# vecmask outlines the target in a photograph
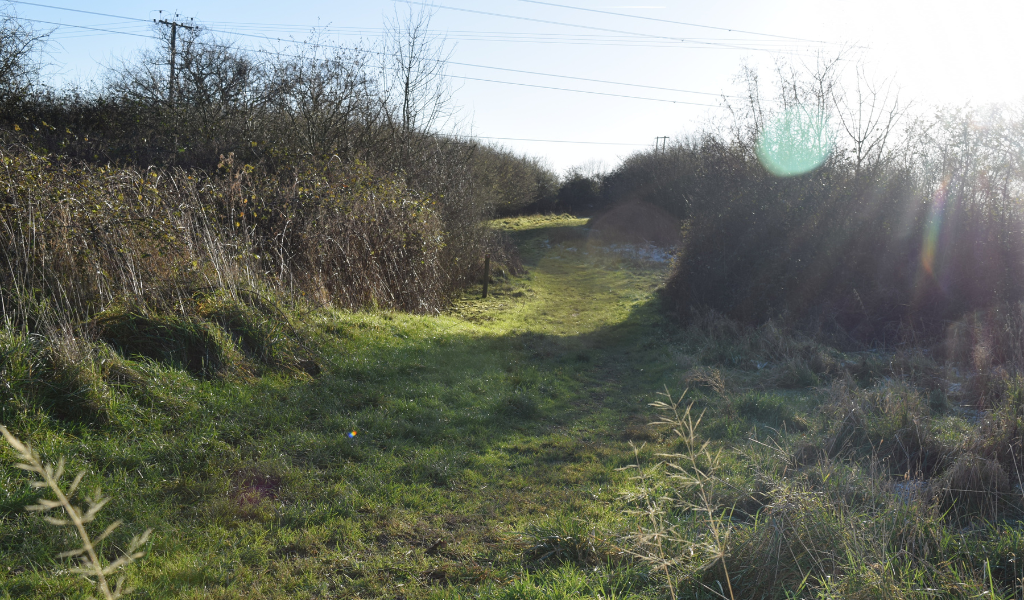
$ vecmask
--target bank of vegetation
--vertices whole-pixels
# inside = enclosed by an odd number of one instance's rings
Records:
[[[4,183],[2,284],[7,325],[27,332],[84,331],[80,326],[106,311],[177,313],[187,319],[198,295],[248,291],[340,307],[374,306],[437,313],[478,273],[485,253],[516,269],[515,251],[483,222],[497,212],[531,202],[551,185],[552,175],[536,161],[456,135],[458,114],[445,73],[445,44],[427,30],[429,13],[413,11],[390,22],[382,46],[341,48],[313,33],[308,40],[283,47],[242,48],[200,27],[176,29],[174,77],[168,68],[169,28],[156,28],[155,48],[121,60],[88,90],[40,86],[38,57],[47,37],[11,16],[4,21],[2,103]]]
[[[946,334],[949,325],[968,314],[989,322],[986,335],[1000,337],[1005,318],[1024,297],[1024,208],[1021,204],[1024,115],[1017,105],[936,108],[910,107],[892,81],[872,81],[861,69],[853,76],[844,61],[823,61],[811,70],[780,66],[771,82],[751,71],[745,74],[747,100],[731,100],[730,117],[660,149],[636,152],[608,173],[568,172],[555,205],[597,214],[633,205],[635,211],[673,220],[682,230],[681,258],[664,294],[670,310],[686,320],[691,311],[709,309],[744,323],[757,325],[771,319],[828,335],[839,345],[890,345],[924,337],[933,342]],[[805,168],[785,172],[787,160],[795,164],[813,155],[818,158]],[[1005,349],[1009,338],[988,345]]]

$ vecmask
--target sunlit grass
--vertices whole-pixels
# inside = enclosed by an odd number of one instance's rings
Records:
[[[581,229],[580,220],[556,219],[534,228],[527,219],[518,234],[530,276],[495,282],[486,301],[471,289],[450,314],[428,317],[382,311],[325,311],[301,317],[325,362],[321,378],[270,372],[254,380],[202,380],[156,362],[123,361],[146,385],[114,392],[105,425],[62,422],[24,402],[4,409],[3,422],[47,456],[68,456],[71,469],[87,470],[86,480],[117,491],[117,500],[106,509],[136,530],[156,529],[146,560],[128,571],[139,598],[386,596],[474,595],[478,589],[499,598],[508,584],[541,590],[573,587],[552,575],[526,576],[533,564],[524,555],[531,525],[553,519],[571,519],[611,539],[620,523],[615,501],[622,474],[614,470],[630,459],[630,435],[645,435],[647,393],[661,386],[658,312],[645,301],[667,272],[667,264],[644,266],[598,256],[582,262],[546,233]],[[50,598],[56,589],[85,590],[76,580],[54,575],[57,543],[20,511],[32,494],[8,463],[3,472],[0,578],[12,597]],[[583,590],[603,589],[609,574],[587,570],[565,575]],[[613,585],[657,596],[647,579]]]
[[[101,366],[66,379],[57,390],[31,382],[40,363],[31,339],[0,338],[0,358],[13,387],[0,398],[0,421],[50,460],[65,456],[69,472],[86,471],[84,486],[100,485],[114,497],[103,516],[126,523],[108,541],[115,549],[153,528],[145,559],[125,571],[136,598],[606,598],[729,597],[819,597],[1016,597],[1024,552],[1020,494],[994,466],[1013,452],[1022,384],[1005,374],[959,376],[918,352],[845,354],[774,325],[745,328],[709,313],[682,324],[664,318],[656,294],[671,265],[664,258],[596,244],[582,219],[542,216],[498,223],[515,236],[529,275],[515,279],[498,271],[486,300],[472,287],[445,315],[424,316],[386,311],[291,311],[288,315],[324,371],[316,377],[293,367],[227,371],[222,377],[192,375],[173,364],[96,349]],[[70,543],[21,509],[39,496],[7,460],[0,469],[0,588],[11,598],[79,597],[90,584],[63,574],[68,565],[57,557]],[[648,406],[664,390],[682,393],[699,425],[684,436],[651,424],[658,415]],[[966,409],[956,391],[983,384],[994,410]],[[682,473],[707,472],[684,486],[667,464],[691,456]],[[60,396],[84,380],[92,395]],[[56,405],[61,399],[93,403],[70,410]],[[649,543],[660,535],[668,542],[655,552]]]

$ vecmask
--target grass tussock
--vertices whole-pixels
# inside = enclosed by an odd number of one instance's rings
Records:
[[[669,596],[707,598],[816,598],[1016,597],[1020,592],[1020,520],[1024,515],[1020,483],[1022,447],[1021,387],[1016,365],[1006,360],[974,360],[985,349],[947,356],[934,346],[913,346],[877,351],[844,351],[769,321],[759,326],[745,325],[712,313],[695,314],[682,328],[675,356],[687,393],[676,401],[655,403],[666,438],[655,446],[653,459],[638,455],[634,483],[623,497],[626,513],[640,526],[629,546],[658,573]],[[794,365],[812,374],[792,388],[779,376]],[[979,345],[979,334],[956,343]]]
[[[704,365],[720,365],[730,368],[771,374],[769,378],[762,380],[767,387],[805,387],[818,384],[821,377],[838,375],[846,367],[839,352],[828,345],[770,320],[757,327],[746,326],[713,311],[695,311],[684,329],[688,347],[694,350],[687,355],[692,363]]]
[[[960,395],[946,397],[944,390],[957,389],[977,374],[938,364],[932,356],[911,351],[892,352],[871,359],[830,349],[836,371],[821,373],[828,383],[811,389],[812,401],[802,407],[758,392],[758,376],[777,384],[767,365],[753,372],[745,365],[774,347],[770,331],[717,320],[691,322],[688,332],[690,361],[706,351],[715,331],[724,333],[715,347],[730,346],[734,359],[725,365],[691,367],[685,381],[691,388],[679,401],[654,403],[671,435],[660,463],[637,460],[635,485],[625,497],[628,512],[642,525],[631,546],[660,572],[672,597],[743,598],[917,598],[929,590],[944,598],[981,594],[1010,597],[1019,592],[1019,520],[1024,514],[1020,485],[1020,387],[1017,379],[1003,375],[983,411]],[[789,351],[799,357],[809,347],[792,338],[775,360],[785,360]],[[806,428],[782,427],[779,422],[794,418],[793,409]],[[723,424],[723,420],[741,420],[742,435]]]
[[[753,437],[736,451],[746,458],[742,465],[729,465],[722,450],[710,451],[712,442],[702,437],[691,407],[683,409],[680,401],[654,404],[663,411],[660,422],[671,428],[683,452],[663,455],[669,478],[660,483],[655,471],[638,476],[634,493],[649,498],[641,516],[645,527],[634,538],[635,547],[664,574],[672,597],[743,598],[834,597],[853,598],[918,598],[923,589],[965,597],[993,590],[1013,591],[1020,583],[1011,577],[1016,546],[1001,534],[992,536],[990,528],[1018,505],[1012,500],[1005,468],[996,461],[963,451],[930,481],[894,476],[880,449],[857,460],[850,456],[831,458],[822,450],[812,466],[793,468],[788,450],[775,438],[764,442]],[[886,428],[878,422],[893,418],[914,405],[899,390],[880,390],[861,401],[875,409],[860,422],[861,435],[867,436]],[[850,429],[846,422],[836,429]],[[865,437],[863,447],[872,447]]]
[[[560,516],[550,520],[531,524],[523,534],[524,558],[535,568],[549,567],[553,565],[570,564],[585,568],[598,566],[608,566],[623,562],[627,558],[617,544],[598,528],[582,520],[564,516]]]

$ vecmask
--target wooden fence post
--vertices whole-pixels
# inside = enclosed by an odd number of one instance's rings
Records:
[[[488,289],[490,269],[490,257],[488,253],[485,257],[484,269],[483,288],[482,298],[486,298],[488,293]]]

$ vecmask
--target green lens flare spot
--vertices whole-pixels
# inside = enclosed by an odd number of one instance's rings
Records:
[[[835,136],[829,124],[827,115],[812,107],[797,107],[788,109],[767,124],[759,137],[757,144],[757,156],[764,167],[775,176],[788,177],[805,174],[819,167],[831,154],[835,145]]]

